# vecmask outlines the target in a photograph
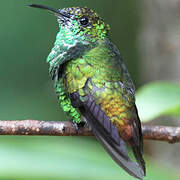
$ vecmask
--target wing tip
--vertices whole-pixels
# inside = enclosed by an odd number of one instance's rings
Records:
[[[130,160],[131,161],[126,161],[122,159],[121,160],[119,159],[120,161],[117,162],[116,160],[116,162],[125,170],[131,175],[134,176],[134,177],[139,179],[142,180],[145,175],[145,172],[143,168],[137,163]]]
[[[133,152],[136,159],[138,163],[138,164],[141,168],[144,175],[145,176],[146,175],[146,171],[145,162],[143,158],[142,151],[141,152],[139,147],[133,147]]]

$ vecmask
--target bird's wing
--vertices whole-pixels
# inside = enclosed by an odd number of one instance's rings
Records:
[[[113,124],[106,114],[105,114],[100,105],[98,105],[94,99],[94,97],[89,94],[84,97],[82,97],[86,100],[82,100],[82,98],[78,92],[73,92],[70,96],[72,102],[76,107],[79,106],[78,108],[86,119],[88,123],[91,127],[94,134],[99,141],[103,146],[105,149],[116,162],[118,164],[131,175],[137,178],[142,179],[145,174],[144,170],[141,165],[131,160],[130,159],[127,152],[124,140],[120,137],[118,130],[118,128],[114,125]],[[136,147],[134,151],[136,153],[135,155],[138,159],[139,157],[139,151]],[[137,129],[137,134],[139,133],[139,129]]]
[[[79,109],[91,127],[96,137],[115,161],[130,174],[140,179],[145,175],[145,168],[142,156],[142,138],[140,122],[135,108],[134,87],[129,75],[117,49],[108,41],[109,45],[103,42],[98,46],[92,49],[82,56],[82,58],[76,59],[69,62],[66,67],[64,79],[64,83],[67,88],[73,106]],[[131,146],[138,163],[131,161],[126,150],[125,142]]]

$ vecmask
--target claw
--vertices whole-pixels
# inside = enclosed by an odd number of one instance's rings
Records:
[[[78,132],[79,128],[77,123],[73,120],[72,119],[70,120],[75,128],[76,134],[78,134]]]

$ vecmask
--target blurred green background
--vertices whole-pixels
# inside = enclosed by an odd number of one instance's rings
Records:
[[[28,0],[1,0],[0,22],[0,70],[1,90],[0,97],[1,101],[0,106],[0,119],[5,120],[37,119],[40,120],[65,120],[66,118],[64,114],[57,104],[56,98],[48,72],[48,65],[45,61],[48,54],[53,45],[58,28],[56,19],[50,12],[29,8],[25,4],[37,3],[52,6],[50,7],[60,8],[72,6],[87,6],[96,10],[110,24],[111,28],[113,42],[118,46],[124,58],[130,73],[137,87],[142,84],[139,71],[140,62],[137,49],[136,41],[139,24],[139,1],[128,0],[115,2],[104,0],[93,1],[89,0],[53,0],[49,1],[45,0],[32,1]],[[93,137],[24,137],[0,136],[0,180],[26,180],[30,179],[57,180],[81,180],[117,179],[130,180],[135,178],[131,177],[115,164]],[[146,156],[147,168],[147,180],[157,179],[167,180],[171,178],[180,179],[180,175],[177,174],[175,170],[171,169],[165,164],[158,164],[153,161],[151,157]]]

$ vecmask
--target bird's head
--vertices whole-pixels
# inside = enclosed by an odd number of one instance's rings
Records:
[[[31,7],[46,9],[51,11],[54,12],[57,17],[60,29],[59,36],[61,40],[62,36],[70,41],[76,40],[83,41],[87,43],[90,42],[94,42],[97,40],[106,38],[108,35],[109,29],[109,25],[105,23],[103,19],[97,15],[97,13],[91,9],[82,7],[75,7],[59,9],[58,10],[45,6],[32,4]]]

